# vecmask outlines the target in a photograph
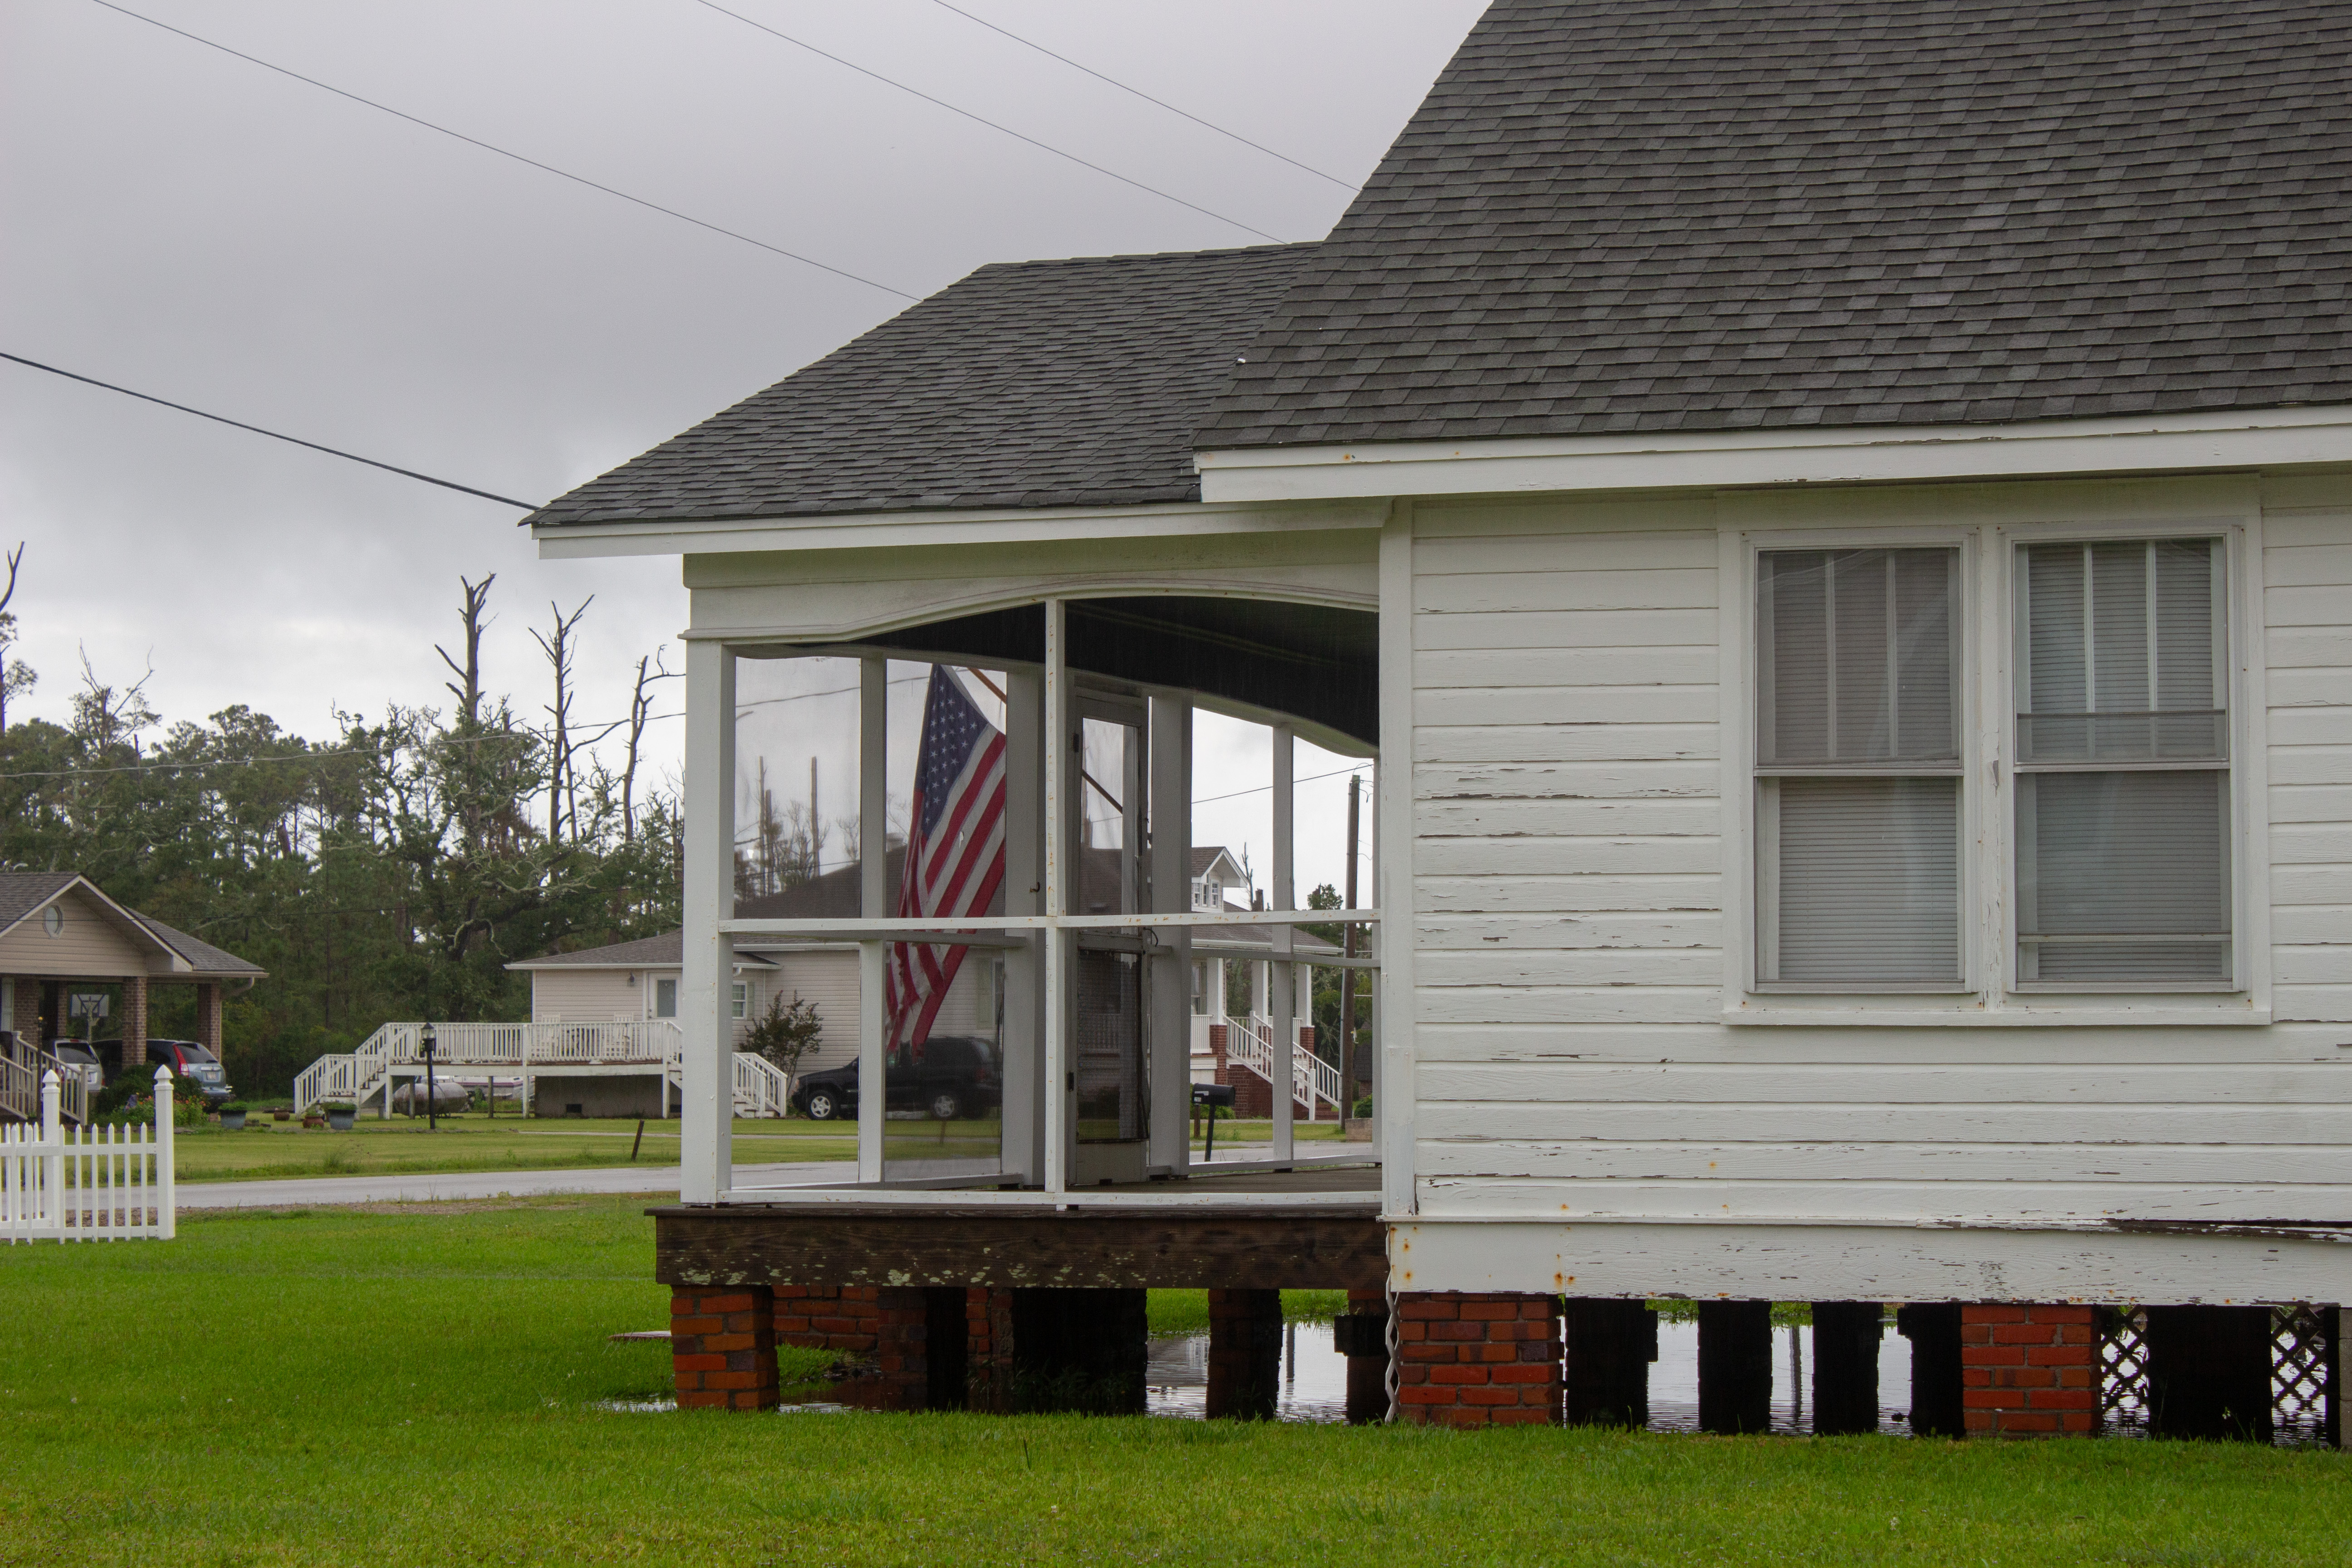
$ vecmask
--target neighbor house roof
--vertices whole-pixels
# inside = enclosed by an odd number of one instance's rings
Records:
[[[1960,0],[1902,6],[1835,0],[1499,0],[1486,13],[1255,346],[1197,439],[1202,448],[1817,426],[1986,422],[2352,402],[2352,10],[2336,0],[2193,0],[2122,8],[2102,0]]]
[[[913,510],[1136,505],[1197,499],[1190,437],[1314,247],[1302,245],[986,266],[791,376],[551,503],[524,521],[536,524],[793,516]]]
[[[682,966],[682,931],[672,931],[661,935],[509,963],[505,967],[510,970],[674,968]],[[753,953],[738,952],[737,963],[772,968],[771,962]]]
[[[171,974],[151,973],[150,979],[166,979],[184,974],[203,978],[263,978],[268,972],[252,963],[119,903],[78,872],[0,872],[0,933],[5,932],[50,905],[69,890],[78,887],[105,910],[107,919],[135,939],[142,934],[185,968],[174,967]]]

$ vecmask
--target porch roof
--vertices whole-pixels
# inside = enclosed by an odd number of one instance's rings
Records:
[[[1139,505],[1199,499],[1190,437],[1314,247],[1291,244],[1230,250],[1037,261],[984,267],[809,366],[551,503],[523,521],[537,525],[849,514],[918,510]]]

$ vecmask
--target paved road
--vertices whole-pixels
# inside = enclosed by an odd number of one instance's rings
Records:
[[[472,1198],[561,1194],[677,1193],[682,1182],[679,1166],[645,1165],[577,1170],[368,1175],[178,1184],[177,1203],[184,1210]],[[804,1185],[854,1180],[855,1165],[849,1161],[735,1165],[737,1185]]]

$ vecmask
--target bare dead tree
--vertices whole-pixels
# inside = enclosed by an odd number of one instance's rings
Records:
[[[481,697],[480,643],[487,624],[483,617],[488,594],[497,576],[494,573],[477,584],[459,577],[466,601],[460,615],[464,625],[465,660],[462,667],[444,649],[436,644],[436,651],[464,683],[462,687],[454,683],[444,684],[458,699],[463,723],[468,734],[478,727]]]
[[[31,689],[38,680],[36,672],[19,659],[7,659],[6,649],[17,640],[17,618],[9,607],[16,588],[26,545],[23,542],[5,556],[7,577],[5,591],[0,591],[0,665],[5,665],[0,671],[0,731],[5,731],[7,700]]]
[[[567,617],[557,604],[551,602],[553,623],[551,636],[534,628],[531,634],[546,656],[553,672],[554,700],[546,710],[552,721],[549,778],[549,839],[551,846],[563,843],[567,823],[576,842],[578,824],[575,754],[579,744],[572,733],[572,708],[576,628],[593,600],[593,594]]]
[[[625,764],[622,777],[621,809],[624,842],[633,842],[635,835],[634,782],[639,766],[644,731],[650,720],[654,698],[652,688],[656,681],[681,678],[682,672],[668,672],[662,661],[661,649],[657,647],[653,655],[641,658],[637,665],[627,726],[628,736]]]

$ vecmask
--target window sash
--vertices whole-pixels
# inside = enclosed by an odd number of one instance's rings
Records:
[[[2231,730],[2227,549],[2220,538],[2158,538],[2019,543],[2012,614],[2017,760],[2013,790],[2014,988],[2023,991],[2235,990],[2241,985],[2233,915],[2238,893],[2232,846],[2235,800]]]

